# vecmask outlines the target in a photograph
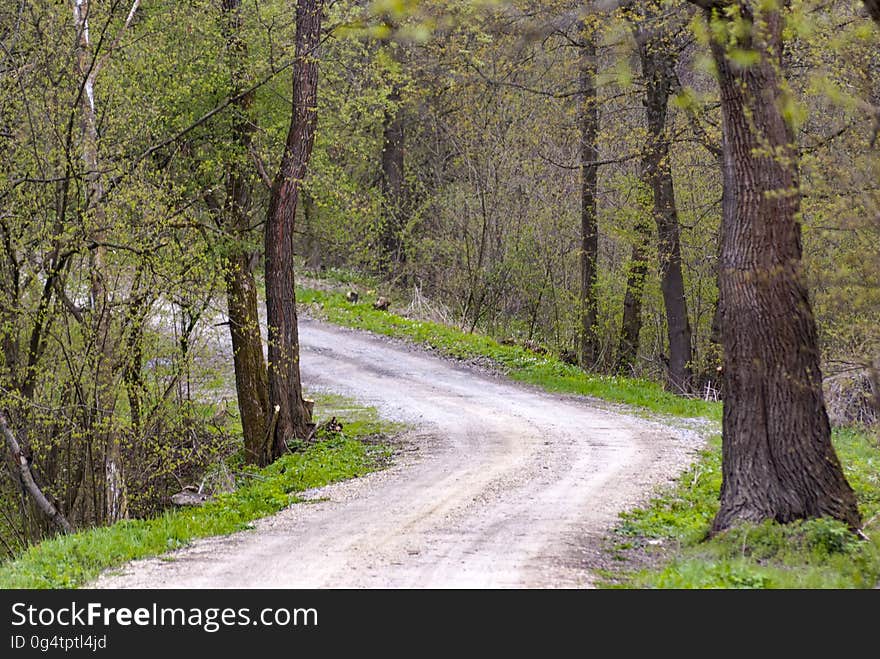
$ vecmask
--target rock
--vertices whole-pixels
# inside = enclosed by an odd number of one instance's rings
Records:
[[[212,498],[210,495],[187,489],[171,496],[171,502],[177,506],[201,506]]]

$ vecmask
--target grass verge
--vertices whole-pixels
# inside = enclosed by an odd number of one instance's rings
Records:
[[[539,354],[521,346],[502,344],[488,336],[476,333],[470,334],[438,323],[415,320],[371,308],[374,297],[364,295],[358,303],[349,303],[342,293],[302,288],[297,291],[298,302],[312,306],[313,314],[335,324],[408,340],[435,350],[448,357],[464,360],[487,357],[512,379],[542,387],[550,391],[592,396],[606,400],[636,406],[653,412],[681,417],[704,417],[715,420],[721,420],[721,407],[719,403],[675,396],[656,383],[646,380],[586,373],[578,367],[567,364],[556,356]]]
[[[842,523],[828,519],[819,519],[785,525],[768,522],[758,525],[743,525],[708,540],[707,532],[717,509],[721,482],[720,438],[715,437],[694,466],[679,478],[674,487],[664,492],[644,507],[624,513],[608,544],[609,552],[619,563],[619,567],[604,570],[606,587],[651,588],[871,588],[880,581],[880,461],[875,438],[866,432],[852,429],[836,429],[833,439],[849,480],[858,497],[869,541],[858,540]]]
[[[124,521],[113,525],[50,539],[32,547],[15,560],[0,565],[0,588],[71,588],[87,583],[105,569],[121,565],[130,560],[158,555],[180,547],[197,538],[227,534],[247,528],[253,520],[269,515],[300,501],[296,493],[338,481],[364,475],[382,467],[390,459],[391,449],[380,440],[400,428],[380,420],[374,409],[356,405],[340,396],[316,396],[316,409],[322,417],[336,416],[344,425],[343,432],[323,432],[316,442],[302,450],[285,456],[266,468],[258,469],[244,466],[232,459],[229,466],[236,472],[238,485],[233,492],[218,495],[216,499],[201,507],[169,510],[156,518]]]

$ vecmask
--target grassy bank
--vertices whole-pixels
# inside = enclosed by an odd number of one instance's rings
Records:
[[[719,421],[721,417],[721,407],[719,403],[674,396],[657,383],[645,380],[603,375],[588,374],[552,355],[543,355],[518,345],[504,345],[488,336],[475,333],[469,334],[441,324],[410,319],[371,308],[374,297],[364,296],[359,303],[349,303],[343,294],[338,292],[301,289],[297,293],[298,302],[311,306],[315,314],[335,324],[408,340],[435,350],[448,357],[465,360],[480,358],[489,358],[512,379],[540,386],[550,391],[593,396],[605,400],[632,405],[652,412],[682,417],[703,417]]]
[[[343,432],[322,432],[317,442],[298,452],[289,454],[264,469],[245,467],[235,455],[225,465],[235,476],[237,486],[234,491],[218,495],[215,500],[200,507],[170,510],[156,518],[126,521],[110,526],[54,538],[32,547],[15,560],[0,565],[0,588],[70,588],[85,584],[105,569],[121,565],[130,560],[158,555],[180,547],[197,538],[230,533],[247,528],[253,520],[269,515],[299,501],[297,493],[334,482],[363,475],[382,466],[390,457],[390,448],[380,443],[382,438],[399,429],[380,420],[373,409],[361,407],[336,396],[318,396],[316,411],[321,417],[336,416],[344,425]]]
[[[772,523],[742,527],[707,541],[707,534],[718,506],[721,478],[720,438],[714,437],[691,469],[644,507],[624,514],[606,547],[612,568],[603,571],[607,586],[629,588],[870,588],[880,580],[880,453],[875,435],[856,430],[836,429],[834,443],[858,497],[869,541],[857,540],[843,524],[828,520],[816,520],[784,526]],[[554,391],[586,395],[630,405],[652,412],[682,417],[700,417],[720,421],[721,404],[672,396],[654,382],[588,374],[550,355],[537,354],[523,347],[504,345],[484,335],[467,333],[436,323],[417,321],[373,309],[370,296],[353,305],[340,293],[303,289],[298,292],[299,301],[310,305],[314,313],[333,323],[404,339],[437,350],[443,355],[464,360],[488,358],[512,378]]]
[[[720,441],[717,437],[698,462],[670,488],[643,508],[626,513],[609,542],[609,549],[619,562],[620,568],[609,570],[605,575],[608,586],[646,588],[872,588],[880,581],[880,458],[875,435],[853,429],[837,429],[834,433],[834,443],[859,502],[869,540],[859,540],[841,523],[826,519],[783,525],[767,522],[760,525],[744,525],[706,541],[706,534],[717,508],[721,481]]]

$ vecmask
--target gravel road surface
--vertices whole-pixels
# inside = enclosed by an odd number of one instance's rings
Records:
[[[302,373],[310,388],[336,392],[377,407],[383,416],[410,425],[393,466],[374,474],[306,493],[314,502],[295,505],[234,535],[201,540],[159,559],[141,560],[101,575],[92,588],[297,588],[378,587],[407,588],[590,587],[602,537],[614,522],[618,512],[645,499],[655,485],[667,482],[689,464],[702,442],[697,433],[629,415],[586,399],[550,394],[440,358],[404,344],[310,320],[301,321]]]

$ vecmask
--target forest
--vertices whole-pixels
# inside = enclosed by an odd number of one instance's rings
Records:
[[[722,403],[722,486],[710,533],[749,523],[831,517],[859,532],[863,517],[831,440],[832,427],[876,428],[880,413],[880,4],[875,0],[238,0],[5,0],[0,6],[0,423],[5,461],[0,482],[0,550],[8,560],[50,536],[161,514],[175,494],[231,463],[264,467],[315,438],[314,404],[300,369],[297,291],[333,281],[387,295],[400,314],[545,355],[600,379],[657,383],[675,397]],[[226,396],[215,384],[222,359],[231,361],[235,390]],[[209,338],[222,334],[232,347],[227,358],[211,353]]]

